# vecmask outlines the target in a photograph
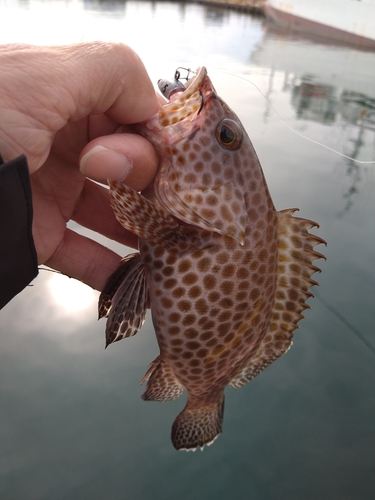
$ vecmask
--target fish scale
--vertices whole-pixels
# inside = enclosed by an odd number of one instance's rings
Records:
[[[142,381],[148,383],[142,399],[162,402],[174,399],[186,390],[188,395],[186,406],[172,425],[172,442],[177,449],[195,449],[211,443],[221,433],[224,408],[224,390],[226,386],[241,387],[289,349],[294,332],[311,295],[308,288],[317,283],[310,278],[319,269],[311,263],[324,256],[314,250],[315,245],[326,242],[308,231],[318,224],[294,216],[295,209],[275,211],[260,164],[250,140],[237,116],[217,94],[204,68],[200,68],[174,100],[166,103],[156,115],[138,127],[138,132],[151,141],[162,159],[152,187],[141,194],[116,181],[109,181],[111,206],[123,227],[139,236],[139,253],[124,258],[118,269],[109,280],[99,299],[99,317],[107,317],[106,333],[107,345],[136,333],[142,327],[149,302],[160,353],[150,365]]]

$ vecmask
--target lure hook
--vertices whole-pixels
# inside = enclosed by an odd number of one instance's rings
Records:
[[[179,80],[184,80],[188,81],[190,76],[194,71],[188,68],[178,67],[175,72],[174,76],[174,80],[172,82],[167,80],[161,79],[158,81],[158,85],[159,89],[163,96],[170,100],[173,93],[177,92],[181,92],[185,90],[185,85]],[[186,71],[186,76],[181,77],[181,70]]]
[[[174,80],[186,79],[184,80],[188,81],[191,73],[194,73],[194,71],[189,68],[179,67],[175,70]],[[179,70],[183,70],[187,72],[187,73],[186,77],[181,77],[181,74]]]

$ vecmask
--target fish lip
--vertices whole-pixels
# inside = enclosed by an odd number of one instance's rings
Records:
[[[167,102],[160,111],[163,111],[162,115],[169,113],[176,116],[177,111],[183,109],[190,99],[199,98],[202,100],[199,109],[199,113],[205,103],[203,101],[204,97],[201,91],[201,88],[205,79],[207,76],[207,71],[206,67],[202,66],[197,69],[194,76],[185,83],[185,90],[176,98]],[[187,116],[178,120],[183,122],[183,119],[189,117]]]
[[[193,76],[184,84],[185,88],[185,90],[189,89],[194,91],[198,91],[203,83],[204,79],[207,75],[207,70],[205,66],[201,66],[203,67],[198,67],[196,71],[192,73],[195,76]]]
[[[193,96],[201,98],[201,104],[198,110],[198,115],[203,107],[208,95],[215,91],[213,87],[211,82],[207,76],[207,69],[204,65],[195,71],[195,75],[191,78],[185,84],[185,91],[181,93],[178,97],[168,102],[164,105],[162,109],[167,112],[171,111],[173,113],[177,106],[181,111]],[[210,91],[203,93],[202,88],[205,82],[206,79],[209,83]]]
[[[203,66],[196,70],[194,76],[185,83],[185,90],[178,95],[175,99],[169,101],[160,109],[158,113],[145,123],[141,124],[140,133],[150,140],[158,150],[161,144],[166,145],[171,145],[176,143],[191,135],[202,126],[203,120],[201,113],[208,99],[215,91],[210,80],[207,75],[207,68]]]

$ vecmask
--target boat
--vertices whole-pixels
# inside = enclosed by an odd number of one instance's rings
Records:
[[[343,44],[353,45],[359,48],[375,50],[375,0],[327,0],[323,1],[301,0],[267,0],[263,7],[265,16],[276,24],[293,31],[299,31],[325,38],[335,40]]]

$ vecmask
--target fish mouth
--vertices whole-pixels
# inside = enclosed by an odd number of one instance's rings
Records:
[[[189,136],[202,126],[203,120],[201,114],[203,108],[209,98],[215,91],[207,74],[207,69],[203,66],[195,71],[193,76],[184,84],[177,79],[178,91],[174,95],[170,94],[171,99],[159,110],[160,111],[145,124],[149,134],[143,132],[154,144],[157,148],[159,142],[165,145],[173,144]],[[161,88],[160,80],[159,87]]]
[[[203,106],[203,101],[204,97],[201,91],[202,84],[207,76],[207,71],[205,67],[202,67],[197,69],[194,76],[185,83],[185,90],[181,89],[175,98],[171,94],[172,99],[159,111],[159,123],[164,127],[177,124],[185,120],[194,119],[200,112]]]

